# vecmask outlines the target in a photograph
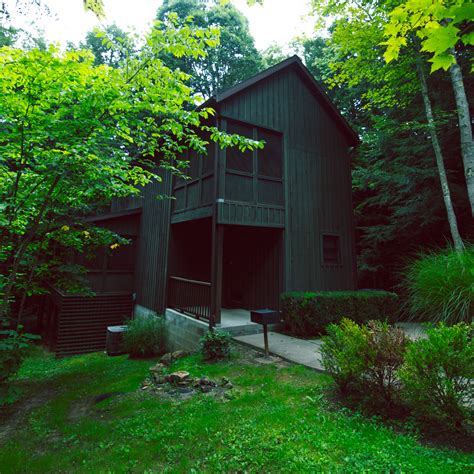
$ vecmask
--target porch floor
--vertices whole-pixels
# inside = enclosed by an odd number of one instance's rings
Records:
[[[258,325],[250,321],[250,311],[243,309],[231,309],[221,308],[221,323],[220,327],[223,328],[233,327],[237,326],[250,325],[258,326]]]
[[[250,322],[250,311],[243,309],[229,309],[221,308],[221,324],[217,325],[218,328],[230,333],[233,336],[237,336],[255,334],[259,334],[263,332],[263,328],[261,325]],[[180,317],[191,326],[205,328],[207,329],[208,325],[208,321],[201,319],[197,319],[188,313],[184,313],[171,308],[167,308],[166,312],[172,314],[176,317]]]

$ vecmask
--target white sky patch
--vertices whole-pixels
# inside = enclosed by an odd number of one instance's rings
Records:
[[[58,42],[64,46],[69,41],[77,43],[85,38],[86,33],[95,27],[115,23],[124,30],[132,29],[140,33],[145,33],[150,27],[162,0],[105,0],[106,21],[101,22],[90,12],[85,12],[83,7],[82,0],[45,0],[53,15],[37,18],[33,15],[26,15],[22,18],[13,18],[13,24],[30,31],[34,28],[43,31],[46,39],[51,42]],[[285,47],[294,37],[312,33],[314,21],[303,17],[309,13],[309,0],[265,0],[263,5],[248,6],[245,0],[233,0],[234,5],[248,18],[250,30],[255,39],[256,47],[262,50],[275,43]]]

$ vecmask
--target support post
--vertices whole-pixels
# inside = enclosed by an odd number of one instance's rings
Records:
[[[264,342],[265,354],[268,358],[269,354],[269,350],[268,337],[268,328],[267,324],[263,324],[264,338]]]
[[[221,313],[222,291],[222,271],[223,251],[224,229],[223,225],[221,225],[214,223],[213,227],[212,248],[212,266],[211,289],[211,317],[209,321],[210,330],[217,324],[221,324]]]

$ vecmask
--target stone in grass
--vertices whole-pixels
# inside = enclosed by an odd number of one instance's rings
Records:
[[[158,362],[157,364],[153,366],[149,369],[152,374],[157,373],[163,373],[163,372],[166,368],[166,366],[162,363]]]
[[[152,376],[153,380],[156,385],[160,385],[165,383],[166,381],[166,376],[163,374],[158,373],[154,373]]]
[[[194,386],[197,389],[204,393],[207,393],[211,391],[216,387],[217,387],[217,383],[211,380],[207,377],[203,376],[195,381]]]
[[[180,385],[180,386],[189,384],[191,382],[189,372],[185,371],[179,371],[172,373],[165,376],[165,381],[171,384],[176,385]]]
[[[190,354],[184,351],[179,350],[181,351],[170,352],[165,354],[161,357],[160,362],[165,365],[170,365],[176,360],[185,357]]]
[[[221,382],[221,387],[228,390],[233,388],[233,384],[230,381],[230,380],[225,377],[222,377]]]
[[[151,367],[150,370],[151,377],[152,381],[156,384],[163,384],[165,381],[164,370],[165,372],[166,367],[165,365],[161,363],[157,363],[156,365]]]

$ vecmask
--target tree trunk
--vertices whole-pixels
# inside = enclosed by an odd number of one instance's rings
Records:
[[[29,244],[33,239],[43,217],[46,211],[54,191],[61,178],[60,176],[54,177],[46,195],[45,199],[42,204],[37,215],[34,220],[30,229],[23,237],[20,241],[14,255],[10,272],[6,280],[6,283],[3,292],[3,300],[0,306],[0,322],[8,316],[9,308],[14,286],[16,282],[18,272],[20,268],[21,262]]]
[[[430,99],[428,93],[428,89],[422,64],[419,60],[417,63],[417,69],[427,122],[429,131],[431,136],[432,144],[436,160],[443,196],[452,238],[456,251],[463,251],[464,245],[459,233],[456,216],[452,202],[451,196],[441,148],[439,142],[435,122],[433,116]]]
[[[470,113],[469,109],[469,105],[466,94],[461,69],[456,61],[449,69],[455,97],[457,108],[460,135],[461,151],[463,160],[465,177],[472,216],[474,217],[474,151]],[[456,59],[454,48],[451,52]]]

